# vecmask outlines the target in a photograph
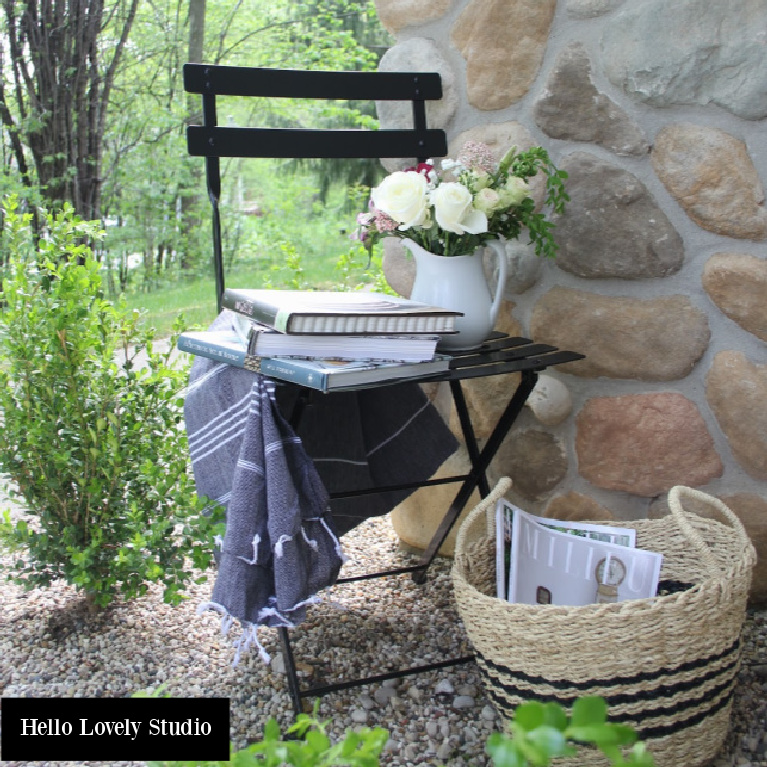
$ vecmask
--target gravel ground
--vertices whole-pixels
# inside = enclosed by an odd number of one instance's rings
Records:
[[[0,589],[0,688],[3,696],[120,697],[164,683],[173,697],[228,697],[231,701],[232,740],[238,748],[261,736],[265,721],[274,716],[283,729],[294,719],[275,631],[262,628],[260,638],[273,660],[268,667],[252,652],[233,669],[230,641],[220,636],[218,618],[211,612],[196,616],[195,607],[210,597],[214,573],[204,583],[190,588],[188,601],[176,608],[163,604],[158,591],[90,617],[74,589],[64,584],[27,592],[5,582]],[[324,603],[311,608],[307,622],[293,633],[295,655],[304,683],[319,684],[457,656],[471,652],[451,597],[450,560],[440,558],[434,562],[424,586],[416,586],[407,575],[340,585],[326,592]],[[333,693],[321,698],[320,718],[332,718],[333,736],[360,725],[383,726],[391,733],[381,764],[390,766],[423,764],[488,765],[483,743],[501,724],[484,693],[477,668],[471,663],[379,684]],[[713,762],[715,767],[767,766],[767,611],[750,611],[745,628],[743,664],[734,704],[732,730],[723,749]],[[387,517],[363,524],[342,539],[350,560],[344,567],[344,575],[410,564],[415,559],[400,549]],[[72,764],[109,764],[104,762],[68,762]]]

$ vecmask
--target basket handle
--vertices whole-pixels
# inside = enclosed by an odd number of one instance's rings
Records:
[[[459,527],[454,548],[454,556],[455,560],[459,560],[462,566],[466,566],[461,554],[465,549],[464,540],[468,531],[478,516],[483,515],[486,517],[488,511],[495,508],[496,502],[505,494],[512,484],[512,480],[508,477],[504,476],[499,479],[495,486],[488,495],[479,502],[468,514]]]
[[[688,518],[689,512],[685,511],[682,504],[682,497],[701,501],[714,507],[729,525],[742,544],[745,552],[753,549],[753,544],[740,519],[720,499],[695,489],[681,485],[672,487],[668,495],[668,502],[670,510],[680,528],[694,545],[707,567],[713,572],[719,574],[723,571],[721,565],[699,533],[690,523]]]

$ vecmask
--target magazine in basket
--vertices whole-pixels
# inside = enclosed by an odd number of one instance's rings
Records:
[[[596,524],[571,522],[534,516],[518,508],[504,499],[499,499],[496,509],[496,566],[498,594],[512,602],[532,604],[577,605],[612,602],[656,596],[663,554],[635,548],[635,529]]]

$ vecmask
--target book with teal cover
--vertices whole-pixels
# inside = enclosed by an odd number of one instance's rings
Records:
[[[462,313],[406,299],[398,296],[369,292],[348,292],[226,288],[222,298],[222,306],[285,333],[310,334],[439,334],[455,332],[454,322]]]
[[[247,344],[237,333],[229,331],[186,331],[179,336],[176,346],[179,350],[264,374],[270,377],[291,382],[322,391],[359,386],[384,381],[420,377],[444,371],[449,368],[450,356],[437,355],[431,360],[411,363],[381,362],[366,360],[345,361],[325,359],[303,359],[283,357],[263,357],[250,353]]]

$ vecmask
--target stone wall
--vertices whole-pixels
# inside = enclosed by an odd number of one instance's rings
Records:
[[[513,274],[500,327],[586,354],[586,360],[547,371],[493,465],[493,476],[511,475],[515,500],[533,512],[627,519],[663,514],[666,491],[676,483],[694,486],[723,498],[746,523],[761,555],[753,594],[756,601],[767,599],[767,222],[762,181],[767,177],[767,0],[456,0],[375,0],[380,18],[397,40],[381,61],[382,70],[440,71],[445,89],[443,101],[430,107],[430,126],[446,129],[452,157],[468,137],[484,140],[501,155],[509,145],[544,145],[558,165],[568,171],[571,202],[557,223],[558,259],[539,262],[522,240],[507,247]],[[482,431],[492,423],[499,381],[473,383],[469,396]],[[386,244],[385,270],[394,287],[407,295],[413,269],[395,240]],[[402,540],[419,545],[412,529],[425,527],[418,515],[430,505],[423,492],[394,516]],[[379,105],[384,128],[410,119],[391,105]],[[434,399],[452,419],[444,391]]]

